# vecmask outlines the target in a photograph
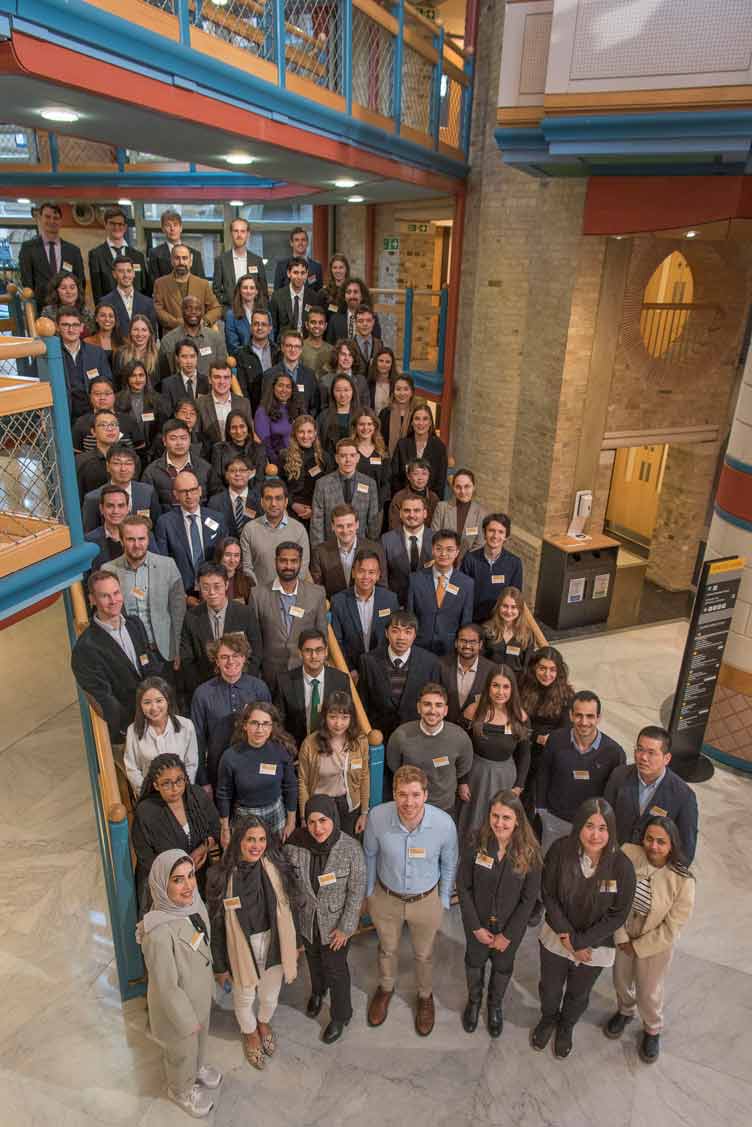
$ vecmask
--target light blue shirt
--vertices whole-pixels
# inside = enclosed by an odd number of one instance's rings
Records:
[[[601,731],[597,729],[595,738],[590,746],[583,752],[577,743],[575,736],[574,728],[571,728],[570,733],[570,737],[571,745],[581,754],[586,754],[593,750],[598,750],[600,746],[602,735]]]
[[[664,778],[666,773],[664,769],[660,776],[653,782],[649,784],[644,784],[640,776],[639,771],[637,772],[638,786],[638,803],[641,816],[647,807]]]
[[[449,815],[430,804],[426,804],[422,821],[414,830],[407,830],[398,817],[395,801],[375,806],[369,814],[363,842],[367,869],[367,894],[372,895],[377,879],[388,889],[401,895],[416,896],[429,891],[438,884],[440,899],[445,908],[449,908],[458,862],[458,842],[455,824]]]

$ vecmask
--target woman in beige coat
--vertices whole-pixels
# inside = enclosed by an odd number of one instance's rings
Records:
[[[208,1090],[218,1089],[223,1075],[205,1062],[209,1020],[214,987],[209,939],[209,922],[206,909],[197,891],[194,861],[183,850],[173,849],[160,853],[153,862],[149,876],[152,908],[138,925],[137,934],[148,972],[147,1000],[151,1033],[163,1047],[168,1097],[196,1119],[207,1116],[214,1105]]]
[[[370,786],[368,738],[360,733],[351,696],[347,692],[334,691],[324,700],[319,715],[318,729],[306,738],[301,745],[298,756],[298,799],[301,818],[303,820],[307,800],[314,795],[324,794],[334,799],[337,806],[341,830],[350,836],[361,834],[365,827],[369,806]]]
[[[632,908],[624,926],[615,933],[616,953],[613,976],[619,1009],[604,1026],[604,1034],[613,1039],[620,1037],[629,1021],[638,1011],[643,1023],[643,1032],[638,1049],[641,1060],[652,1064],[659,1056],[663,1014],[665,981],[680,931],[692,914],[695,895],[695,880],[684,863],[678,829],[670,817],[656,816],[647,821],[641,845],[628,843],[622,846],[622,850],[633,864],[636,875],[636,886]]]

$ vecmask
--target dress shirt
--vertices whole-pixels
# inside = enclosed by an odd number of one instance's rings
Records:
[[[289,593],[285,591],[278,576],[272,583],[272,590],[278,592],[280,603],[280,611],[283,623],[288,635],[292,628],[292,617],[290,612],[295,603],[298,591],[298,582],[296,582],[294,590]]]
[[[367,599],[361,597],[355,592],[356,606],[360,620],[366,653],[370,648],[370,642],[374,609],[374,593]]]
[[[486,546],[483,551],[483,557],[488,564],[491,569],[501,555],[501,550],[493,556],[489,554],[488,547]]]
[[[415,537],[417,541],[417,548],[419,556],[422,550],[423,537],[425,529],[425,525],[421,525],[420,528],[410,532],[403,528],[403,533],[406,551],[409,561],[411,549],[411,538]]]
[[[109,240],[106,240],[106,244],[110,250],[113,260],[128,251],[128,245],[125,241],[117,245]]]
[[[584,750],[580,748],[576,740],[575,735],[574,728],[572,728],[570,734],[571,745],[582,755],[586,754],[593,750],[597,751],[600,746],[602,735],[601,731],[597,729],[595,738],[589,746]]]
[[[297,292],[293,288],[292,283],[289,286],[291,305],[291,311],[294,317],[295,305],[295,300],[298,299],[299,319],[294,325],[295,329],[302,330],[304,318],[304,288]]]
[[[116,626],[113,626],[104,622],[95,615],[94,622],[108,633],[111,637],[122,650],[140,675],[140,667],[132,640],[128,631],[123,617],[119,616]]]
[[[236,283],[242,277],[248,273],[247,258],[247,250],[244,248],[241,252],[237,253],[233,250],[233,263],[235,279]]]
[[[373,358],[374,352],[374,343],[373,336],[362,337],[356,333],[354,338],[367,366]]]
[[[183,465],[179,466],[172,461],[170,455],[165,451],[165,463],[168,473],[171,477],[175,477],[178,473],[186,471],[188,472],[192,472],[190,460],[188,458]],[[170,473],[171,469],[175,471],[174,473]]]
[[[191,518],[195,517],[195,527],[197,528],[200,541],[203,549],[204,545],[203,529],[200,508],[195,511],[195,513],[190,513],[181,508],[181,512],[184,522],[185,531],[192,559],[193,559],[193,548],[191,536],[191,531],[192,523]],[[193,560],[195,566],[196,561]]]
[[[127,614],[139,618],[145,628],[150,645],[155,645],[155,638],[152,623],[149,601],[148,568],[145,562],[133,569],[128,563],[120,574],[121,589],[124,600],[124,607]]]
[[[456,829],[452,817],[435,807],[426,803],[422,820],[415,829],[409,830],[399,820],[395,801],[375,806],[369,814],[363,843],[367,869],[367,895],[372,895],[377,878],[385,887],[400,895],[412,896],[431,891],[438,883],[440,899],[445,908],[449,908],[458,860],[458,845]]]
[[[261,347],[254,343],[252,338],[251,343],[251,349],[258,358],[261,366],[262,372],[266,371],[272,367],[272,362],[271,349],[268,341]]]
[[[223,441],[225,438],[225,428],[227,417],[232,409],[231,396],[229,394],[225,400],[218,400],[212,393],[212,399],[219,426],[220,436]]]
[[[243,491],[238,493],[231,489],[228,490],[232,509],[235,514],[236,500],[241,499],[244,516],[248,500],[248,490],[247,488]]]
[[[77,343],[75,347],[73,348],[67,346],[63,346],[72,359],[75,364],[77,360],[81,349],[80,343]]]
[[[303,680],[306,723],[306,728],[307,732],[311,731],[310,723],[311,703],[313,681],[316,680],[319,684],[319,709],[323,705],[324,697],[324,684],[325,668],[321,672],[316,678],[312,677],[303,669]]]
[[[350,549],[344,549],[341,544],[337,541],[339,554],[342,564],[346,582],[349,587],[351,577],[351,573],[354,557],[357,550],[357,537],[354,539]]]
[[[212,636],[215,640],[221,637],[224,633],[225,618],[228,604],[226,602],[222,608],[216,611],[207,607],[209,622],[212,632]]]
[[[125,307],[129,317],[132,317],[134,295],[134,291],[132,288],[129,294],[117,287],[117,291]]]
[[[172,719],[168,717],[165,731],[159,735],[151,725],[147,724],[143,736],[138,738],[133,723],[127,728],[124,761],[126,773],[135,793],[139,793],[150,763],[159,754],[177,754],[184,763],[190,782],[195,782],[198,765],[198,751],[196,735],[192,721],[186,717],[179,716],[180,731],[176,733]]]
[[[642,815],[647,807],[664,778],[666,773],[665,768],[658,778],[653,782],[648,784],[644,783],[640,775],[639,770],[637,771],[638,787],[638,799],[640,814]]]
[[[467,700],[473,685],[478,669],[478,661],[477,657],[474,663],[466,672],[458,659],[457,661],[456,672],[457,689],[460,706]]]
[[[393,665],[395,661],[399,660],[401,663],[401,668],[404,668],[408,664],[411,653],[411,648],[406,651],[402,656],[398,655],[392,650],[391,646],[388,646],[387,653],[390,663]]]
[[[439,580],[443,576],[445,582],[444,591],[446,595],[446,588],[451,580],[452,569],[448,572],[441,572],[434,566],[432,570],[432,574],[435,591],[438,591]]]
[[[53,273],[60,271],[61,267],[61,240],[59,239],[43,239],[45,255],[50,263]],[[50,252],[52,249],[52,257]]]

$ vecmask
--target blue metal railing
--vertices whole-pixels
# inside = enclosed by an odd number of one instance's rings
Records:
[[[404,291],[372,289],[371,293],[377,303],[379,293],[395,296],[404,295],[403,303],[391,305],[379,305],[379,311],[384,313],[385,317],[394,316],[402,323],[395,326],[392,339],[384,332],[385,326],[382,320],[382,333],[386,343],[396,344],[401,331],[402,342],[401,355],[401,370],[413,378],[418,389],[438,398],[444,389],[446,358],[446,338],[448,307],[448,289],[445,287],[438,291],[418,290],[408,286]],[[425,323],[427,317],[436,320],[436,333],[428,343],[423,342],[429,354],[436,354],[436,365],[431,368],[420,367],[416,362],[418,349],[416,337],[416,328],[419,322]],[[416,298],[427,298],[432,302],[438,301],[438,307],[427,312],[423,310],[416,314]]]

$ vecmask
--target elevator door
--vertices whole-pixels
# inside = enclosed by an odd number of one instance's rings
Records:
[[[606,525],[615,532],[646,546],[650,545],[656,521],[660,491],[668,445],[654,445],[617,449],[615,458],[606,516]]]

